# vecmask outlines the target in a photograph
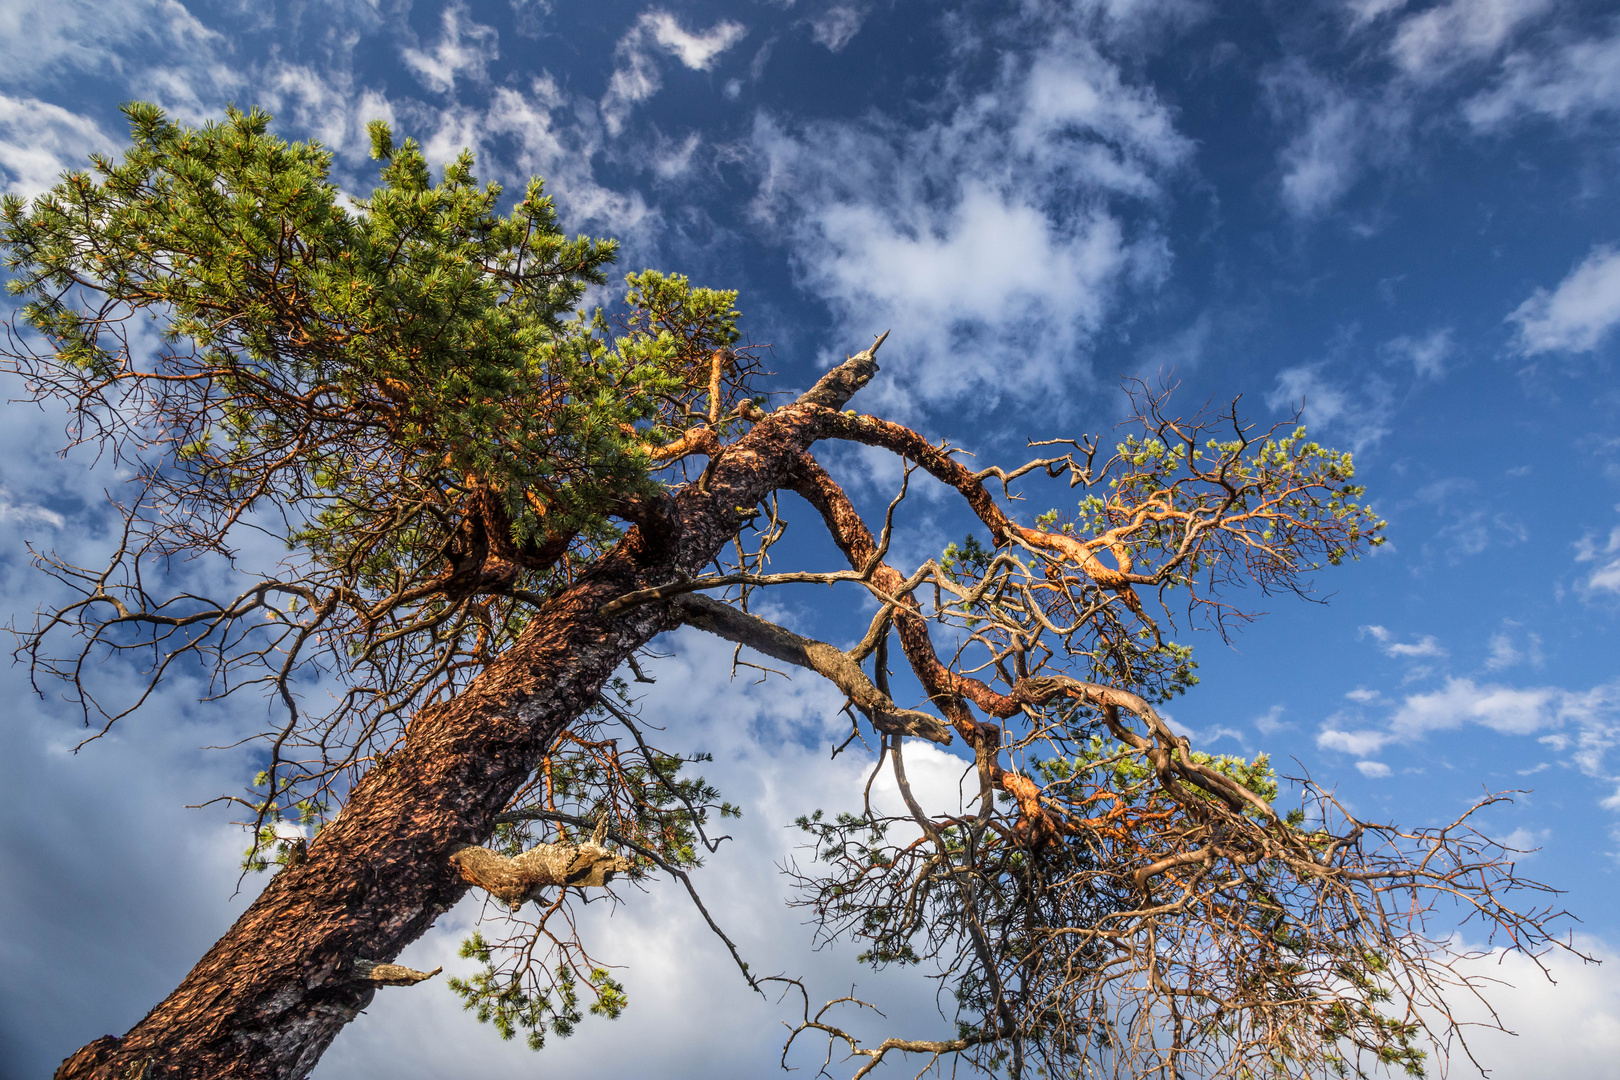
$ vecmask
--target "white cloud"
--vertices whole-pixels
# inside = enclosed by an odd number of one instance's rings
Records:
[[[953,112],[922,128],[907,129],[884,117],[792,128],[766,116],[756,124],[752,145],[764,173],[755,212],[764,227],[783,233],[792,245],[799,280],[831,305],[845,352],[860,348],[877,332],[893,329],[886,351],[895,358],[872,400],[875,407],[903,410],[979,393],[988,408],[999,398],[1053,397],[1088,374],[1080,358],[1123,286],[1152,286],[1169,265],[1166,247],[1151,217],[1130,226],[1114,206],[1119,199],[1154,205],[1162,178],[1191,152],[1166,109],[1149,90],[1125,84],[1118,69],[1085,42],[1060,37],[1022,67],[1009,63],[993,92],[957,102]]]
[[[1572,691],[1558,687],[1516,687],[1452,677],[1439,690],[1409,695],[1391,706],[1390,715],[1378,726],[1367,726],[1365,721],[1338,713],[1325,720],[1316,737],[1317,747],[1366,759],[1393,745],[1416,743],[1435,733],[1479,726],[1506,736],[1532,736],[1554,753],[1568,755],[1567,763],[1593,779],[1610,780],[1605,756],[1620,740],[1620,683],[1602,684],[1585,691]]]
[[[209,29],[176,0],[76,0],[70,4],[54,0],[12,0],[0,6],[0,82],[16,87],[33,86],[36,92],[44,82],[71,72],[128,75],[140,72],[147,63],[179,60],[213,66],[213,53],[225,44],[223,36]]]
[[[618,43],[615,50],[616,66],[601,104],[601,112],[609,132],[616,135],[621,131],[635,105],[652,97],[662,87],[662,77],[656,52],[661,50],[678,58],[682,64],[693,70],[710,70],[718,56],[746,36],[746,28],[739,23],[724,19],[705,32],[686,31],[674,16],[666,12],[653,10],[643,13]]]
[[[1396,641],[1392,632],[1382,626],[1376,625],[1361,626],[1361,633],[1372,636],[1386,656],[1399,658],[1414,659],[1428,657],[1443,657],[1448,654],[1433,635],[1426,635],[1415,643],[1403,643]]]
[[[1390,777],[1392,771],[1388,765],[1377,761],[1364,760],[1356,762],[1356,768],[1365,777],[1374,779]]]
[[[1615,560],[1594,571],[1587,580],[1588,588],[1620,593],[1620,560]]]
[[[1588,1080],[1620,1080],[1620,958],[1609,943],[1586,935],[1575,937],[1573,945],[1600,962],[1590,964],[1557,949],[1537,959],[1500,948],[1484,949],[1460,964],[1460,971],[1488,982],[1481,1001],[1457,994],[1450,1010],[1460,1023],[1477,1025],[1468,1029],[1467,1039],[1474,1058],[1488,1066],[1490,1077],[1512,1080],[1537,1080],[1554,1077]],[[1462,1080],[1471,1080],[1482,1075],[1461,1053],[1453,1057],[1449,1074]],[[1490,1030],[1494,1018],[1506,1031]],[[1457,942],[1458,952],[1471,952],[1463,942]],[[1487,1012],[1486,1000],[1497,1014]]]
[[[1505,60],[1501,76],[1493,87],[1474,96],[1464,106],[1464,116],[1479,129],[1497,129],[1537,115],[1561,123],[1579,123],[1598,113],[1620,111],[1620,31],[1606,38],[1596,38],[1563,44],[1555,49],[1539,53],[1515,52]]]
[[[1602,562],[1588,576],[1585,583],[1587,589],[1620,593],[1620,558],[1605,559],[1620,552],[1620,527],[1615,527],[1609,534],[1605,543],[1600,547],[1592,536],[1583,537],[1576,545],[1576,562]]]
[[[1571,352],[1592,352],[1620,320],[1620,253],[1610,244],[1599,245],[1550,292],[1540,287],[1508,317],[1507,321],[1518,324],[1517,347],[1526,355],[1556,351]]]
[[[1325,430],[1344,432],[1352,450],[1358,452],[1378,443],[1391,432],[1394,412],[1393,396],[1387,383],[1375,376],[1365,376],[1352,385],[1337,381],[1327,374],[1328,363],[1324,361],[1284,369],[1277,374],[1276,385],[1266,396],[1266,404],[1274,410],[1298,410],[1304,423],[1318,435]]]
[[[65,525],[65,518],[59,513],[36,503],[14,500],[12,493],[0,484],[0,522],[9,523],[18,528],[23,528],[32,525],[43,525],[57,530]]]
[[[1485,665],[1488,670],[1498,670],[1518,664],[1523,658],[1523,654],[1516,648],[1507,634],[1499,632],[1489,640],[1490,656]]]
[[[1386,14],[1404,6],[1407,0],[1345,0],[1345,5],[1351,15],[1353,25],[1358,27],[1374,21]]]
[[[1541,667],[1544,661],[1540,636],[1533,632],[1527,635],[1527,645],[1521,649],[1508,630],[1504,629],[1491,637],[1488,642],[1489,655],[1484,666],[1487,671],[1497,671],[1526,662],[1535,667]],[[1508,626],[1517,625],[1509,622]]]
[[[1525,525],[1508,511],[1489,513],[1482,507],[1455,514],[1447,523],[1435,533],[1435,539],[1446,549],[1450,561],[1454,563],[1465,557],[1479,554],[1488,548],[1493,539],[1509,547],[1528,540],[1528,531]]]
[[[1445,374],[1445,363],[1456,351],[1452,328],[1447,327],[1436,330],[1419,339],[1404,335],[1392,339],[1385,344],[1384,351],[1390,358],[1404,360],[1412,364],[1415,374],[1421,379],[1438,379]]]
[[[1401,738],[1417,738],[1434,731],[1455,729],[1472,722],[1504,734],[1528,735],[1562,722],[1570,697],[1566,692],[1550,687],[1522,689],[1492,684],[1478,685],[1468,678],[1452,678],[1438,691],[1408,696],[1389,721],[1390,730]]]
[[[1329,720],[1318,734],[1316,741],[1319,748],[1342,752],[1357,757],[1378,752],[1396,739],[1389,732],[1366,729],[1346,730],[1332,726],[1338,721],[1334,718]]]
[[[642,17],[641,24],[650,30],[655,41],[693,70],[710,70],[717,57],[746,36],[746,28],[737,22],[726,20],[717,23],[707,31],[698,33],[687,32],[673,16],[664,12],[649,12]]]
[[[1419,81],[1431,81],[1442,77],[1459,64],[1492,55],[1503,45],[1517,28],[1550,7],[1553,0],[1451,0],[1407,18],[1399,26],[1390,45],[1391,56],[1407,76]]]
[[[427,52],[410,46],[402,50],[402,60],[426,87],[441,94],[450,94],[458,78],[477,83],[486,82],[489,62],[498,58],[498,33],[495,28],[472,20],[465,3],[455,2],[445,7],[441,15],[441,34],[433,47]]]
[[[1497,841],[1504,847],[1514,851],[1516,861],[1522,862],[1536,854],[1546,834],[1536,832],[1521,826],[1516,828]]]
[[[834,53],[841,51],[858,32],[864,18],[864,13],[855,7],[846,5],[835,5],[810,21],[811,38]]]
[[[1278,704],[1273,706],[1263,714],[1255,718],[1253,722],[1257,730],[1263,735],[1269,735],[1294,725],[1281,719],[1285,709],[1284,705]]]
[[[1298,59],[1291,59],[1271,69],[1262,79],[1267,105],[1275,120],[1294,133],[1278,153],[1279,187],[1284,207],[1296,220],[1320,218],[1343,200],[1367,170],[1404,158],[1411,103],[1400,93],[1371,94],[1349,82],[1315,71]]]
[[[25,196],[34,196],[55,185],[63,171],[85,167],[91,152],[113,153],[117,146],[91,119],[35,98],[18,98],[0,94],[0,169],[4,174],[6,190]]]
[[[591,162],[603,144],[601,126],[593,122],[591,103],[568,96],[549,75],[533,78],[527,88],[504,86],[496,88],[483,108],[457,105],[437,110],[438,128],[422,141],[430,161],[448,161],[465,146],[474,149],[480,163],[480,174],[514,185],[525,183],[531,176],[541,176],[570,228],[586,227],[630,242],[655,218],[641,194],[610,189],[596,181]]]
[[[1366,163],[1361,147],[1364,122],[1361,104],[1340,91],[1324,89],[1317,99],[1303,128],[1280,153],[1282,193],[1285,203],[1295,216],[1305,218],[1314,217],[1337,203],[1350,189]]]

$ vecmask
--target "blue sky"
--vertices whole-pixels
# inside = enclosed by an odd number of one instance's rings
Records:
[[[1315,438],[1351,450],[1392,541],[1373,557],[1320,578],[1317,605],[1288,597],[1246,597],[1269,614],[1227,643],[1194,633],[1203,682],[1169,711],[1208,750],[1271,753],[1282,767],[1332,784],[1361,815],[1419,825],[1449,820],[1483,790],[1525,789],[1482,826],[1526,849],[1522,870],[1561,888],[1585,948],[1620,956],[1620,661],[1620,20],[1611,5],[1540,0],[1312,0],[1271,4],[1157,0],[942,5],[900,2],[278,4],[0,0],[0,181],[27,194],[124,136],[118,103],[152,99],[188,122],[218,116],[227,103],[266,107],[284,137],[323,141],[344,189],[362,194],[374,180],[363,125],[381,116],[442,162],[466,145],[509,191],[542,174],[570,229],[622,239],[624,271],[650,265],[737,290],[751,338],[772,345],[778,389],[791,390],[887,328],[883,375],[856,403],[1012,464],[1028,439],[1104,431],[1122,414],[1121,378],[1178,379],[1182,406],[1236,397],[1263,423],[1302,413]],[[241,840],[222,814],[183,807],[242,785],[254,766],[243,751],[203,751],[255,726],[257,705],[203,706],[184,682],[77,756],[74,719],[12,669],[0,673],[8,710],[0,737],[0,1075],[38,1076],[91,1037],[124,1030],[171,988],[246,902],[234,893]],[[752,999],[676,894],[658,887],[599,915],[604,955],[629,963],[630,1011],[533,1056],[479,1028],[440,984],[387,990],[330,1052],[315,1076],[528,1076],[540,1069],[627,1069],[650,1075],[756,1076],[774,1067],[782,1007]],[[756,969],[801,971],[831,997],[851,983],[896,995],[903,1033],[925,1038],[940,1025],[926,988],[857,971],[847,949],[808,953],[809,931],[782,903],[794,815],[855,797],[859,765],[825,760],[840,701],[825,686],[725,683],[726,648],[680,634],[645,704],[691,746],[716,753],[710,778],[746,809],[735,840],[698,880]],[[12,404],[0,429],[0,601],[23,622],[50,595],[24,544],[92,555],[106,543],[103,491],[121,480],[109,464],[56,454],[61,418]],[[1498,1077],[1620,1077],[1620,963],[1583,969],[1558,960],[1556,987],[1510,957],[1498,997],[1519,1041],[1481,1036],[1479,1055]],[[920,561],[971,527],[952,503],[924,486],[912,503],[898,555]],[[850,605],[819,593],[781,595],[781,618],[831,639],[853,632]],[[899,468],[873,455],[840,452],[835,469],[872,506],[887,501]],[[477,909],[463,904],[403,960],[448,964]],[[799,557],[833,566],[829,548],[804,540]]]

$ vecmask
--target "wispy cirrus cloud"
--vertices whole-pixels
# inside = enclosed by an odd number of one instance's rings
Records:
[[[1447,361],[1458,351],[1452,328],[1443,327],[1422,336],[1400,335],[1385,343],[1382,350],[1387,360],[1408,362],[1419,379],[1438,380],[1445,374]]]
[[[834,53],[841,51],[859,32],[866,13],[856,6],[840,4],[830,7],[825,11],[810,19],[808,23],[812,39]]]
[[[1404,659],[1437,658],[1446,656],[1447,652],[1433,635],[1426,635],[1415,642],[1401,642],[1396,639],[1396,635],[1381,625],[1369,625],[1361,627],[1361,632],[1372,637],[1382,652],[1387,656]]]
[[[43,85],[84,74],[141,78],[141,72],[151,64],[221,67],[219,54],[227,45],[224,35],[206,25],[177,0],[77,0],[73,4],[46,0],[15,0],[0,6],[0,81],[13,86],[32,86],[37,93]]]
[[[1576,562],[1597,564],[1587,573],[1584,584],[1587,590],[1620,594],[1620,527],[1614,527],[1603,542],[1589,534],[1576,543]]]
[[[601,105],[602,117],[610,134],[619,134],[636,105],[652,97],[662,86],[661,54],[672,55],[690,70],[709,71],[719,56],[746,36],[747,30],[741,23],[724,19],[704,31],[688,31],[671,13],[657,9],[644,12],[620,40],[615,51],[615,67]]]
[[[1265,78],[1266,100],[1275,119],[1294,132],[1278,153],[1279,185],[1284,206],[1295,219],[1307,220],[1319,217],[1338,205],[1367,171],[1400,155],[1409,118],[1405,105],[1397,101],[1378,102],[1347,83],[1315,71],[1303,62],[1295,59],[1278,66]]]
[[[1538,668],[1543,665],[1542,640],[1539,634],[1532,632],[1526,634],[1522,647],[1507,627],[1491,636],[1487,643],[1488,655],[1483,668],[1488,671],[1499,671],[1526,663]],[[1508,627],[1517,626],[1509,621]]]
[[[1601,114],[1620,112],[1620,20],[1610,24],[1607,35],[1561,42],[1551,48],[1518,50],[1507,57],[1494,84],[1472,96],[1463,107],[1464,116],[1476,128],[1495,132],[1536,117],[1561,124],[1579,124]]]
[[[405,47],[401,54],[404,64],[426,88],[440,94],[450,94],[459,79],[481,84],[487,80],[489,63],[498,58],[498,32],[494,27],[473,21],[466,4],[457,2],[447,5],[441,13],[441,30],[437,39],[430,48]]]
[[[117,146],[92,119],[39,99],[0,94],[0,172],[4,177],[6,190],[25,196],[37,195],[54,185],[65,170],[81,167],[91,152],[113,152]]]
[[[1265,399],[1269,408],[1279,411],[1297,410],[1302,420],[1313,431],[1342,433],[1353,451],[1359,452],[1382,441],[1392,430],[1395,409],[1393,388],[1383,379],[1375,375],[1365,375],[1354,381],[1339,378],[1331,372],[1327,360],[1282,369],[1276,376],[1276,383]]]
[[[1552,7],[1552,0],[1450,0],[1412,15],[1402,21],[1396,29],[1389,46],[1390,56],[1405,75],[1416,80],[1427,82],[1439,79],[1461,64],[1493,55],[1508,41],[1518,28]]]

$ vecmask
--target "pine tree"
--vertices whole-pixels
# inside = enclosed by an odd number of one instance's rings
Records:
[[[579,942],[545,928],[579,891],[666,872],[689,888],[713,819],[737,813],[682,754],[650,745],[619,672],[661,633],[688,624],[833,681],[906,799],[906,814],[809,815],[799,822],[825,871],[800,879],[801,898],[828,933],[862,939],[867,963],[936,963],[955,987],[954,1031],[864,1046],[809,1003],[792,1039],[822,1035],[874,1065],[893,1054],[954,1057],[1014,1076],[1102,1071],[1295,1076],[1389,1065],[1421,1070],[1424,1014],[1450,977],[1422,915],[1454,895],[1528,949],[1546,944],[1545,910],[1507,906],[1519,882],[1497,848],[1463,828],[1409,831],[1360,822],[1314,785],[1286,812],[1270,763],[1199,754],[1154,709],[1195,682],[1191,650],[1170,635],[1197,618],[1225,627],[1233,585],[1303,591],[1311,574],[1380,543],[1384,525],[1361,500],[1350,457],[1311,442],[1301,428],[1256,431],[1233,410],[1183,419],[1145,386],[1124,441],[1040,442],[1052,456],[976,471],[904,425],[844,408],[876,375],[880,338],[794,399],[767,411],[758,352],[741,336],[736,296],[653,271],[630,275],[622,306],[588,307],[617,253],[613,241],[566,237],[537,179],[507,214],[466,153],[433,180],[420,148],[372,125],[382,182],[365,199],[346,200],[320,146],[279,141],[257,110],[191,129],[134,104],[131,149],[0,210],[13,290],[27,299],[7,362],[32,395],[68,404],[71,441],[94,443],[133,467],[117,546],[97,569],[39,560],[77,595],[21,636],[37,678],[61,678],[99,731],[141,705],[102,693],[93,665],[109,655],[142,667],[148,682],[205,671],[219,693],[267,693],[280,710],[243,809],[250,869],[277,870],[257,900],[172,993],[126,1035],[95,1040],[64,1063],[58,1077],[300,1077],[381,986],[425,979],[392,959],[473,886],[512,907],[505,940],[476,935],[463,949],[483,970],[450,985],[482,1019],[535,1045],[625,1007],[624,990]],[[875,530],[814,455],[826,441],[879,447],[954,489],[985,530],[905,573],[888,559],[903,490]],[[866,591],[878,610],[851,650],[802,637],[747,610],[756,591],[803,581]],[[915,738],[963,748],[980,786],[969,807],[922,807],[905,778],[904,747]],[[782,492],[807,500],[848,562],[841,570],[772,571]],[[233,562],[239,587],[222,598],[174,585],[176,559],[238,557],[244,537],[268,533],[287,545],[277,566]],[[1046,480],[1081,489],[1078,503],[1021,522],[1003,505],[1015,486]],[[894,643],[921,689],[916,708],[898,704],[888,678]],[[340,687],[322,712],[314,680]],[[942,630],[964,645],[940,654]]]

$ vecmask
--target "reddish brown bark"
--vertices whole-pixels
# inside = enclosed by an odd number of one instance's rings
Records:
[[[774,489],[815,437],[828,408],[838,408],[878,370],[866,352],[829,374],[798,402],[763,418],[753,431],[720,454],[704,486],[690,485],[673,498],[661,537],[634,528],[623,543],[541,610],[522,639],[453,700],[416,714],[401,745],[362,777],[339,816],[310,843],[304,862],[282,870],[170,995],[122,1038],[107,1036],[84,1047],[61,1065],[56,1080],[225,1080],[229,1078],[289,1080],[306,1075],[339,1031],[370,1001],[375,986],[355,979],[356,960],[390,961],[462,896],[468,887],[450,858],[459,848],[487,840],[499,814],[561,730],[588,707],[607,678],[635,649],[675,623],[667,605],[648,605],[604,617],[600,610],[613,598],[699,572],[736,531],[739,508],[749,508]]]

